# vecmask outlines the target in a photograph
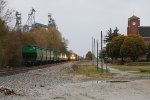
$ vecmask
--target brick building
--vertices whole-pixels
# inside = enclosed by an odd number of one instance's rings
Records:
[[[132,17],[128,18],[128,24],[127,31],[127,35],[133,35],[131,34],[138,35],[139,35],[143,37],[145,41],[145,42],[149,44],[150,42],[150,26],[140,26],[140,18],[136,16],[133,15]]]

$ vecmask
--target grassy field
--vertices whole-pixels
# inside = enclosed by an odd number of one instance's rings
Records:
[[[106,74],[106,70],[103,70],[103,73],[101,73],[101,68],[98,68],[98,72],[97,69],[96,65],[88,64],[86,64],[81,62],[77,64],[74,64],[72,67],[73,70],[69,71],[69,73],[72,73],[82,75],[89,77],[91,77],[95,79],[100,78],[112,78],[113,76],[113,74],[108,72]]]
[[[111,67],[118,69],[122,71],[128,71],[132,73],[143,74],[150,74],[150,66],[132,66],[118,65],[111,65]]]

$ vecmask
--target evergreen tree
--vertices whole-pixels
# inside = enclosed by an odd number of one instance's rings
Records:
[[[113,33],[111,27],[108,31],[106,36],[105,37],[105,41],[104,39],[105,43],[109,44],[112,40],[113,38],[118,36],[121,35],[117,32],[119,31],[117,27],[116,27],[114,31],[113,29]]]
[[[105,40],[104,41],[106,44],[106,52],[110,58],[111,57],[112,57],[109,52],[110,46],[110,42],[111,44],[112,39],[118,36],[119,36],[121,35],[117,32],[119,31],[117,27],[116,27],[114,31],[113,29],[113,33],[111,27],[108,31],[106,37],[105,35]]]

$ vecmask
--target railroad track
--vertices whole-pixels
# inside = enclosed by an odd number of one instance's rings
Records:
[[[37,66],[25,67],[18,67],[4,68],[0,68],[0,77],[3,76],[7,76],[16,74],[23,73],[27,72],[31,70],[41,69],[49,67],[56,65],[60,65],[65,63],[67,62],[64,62],[60,63],[50,64]]]

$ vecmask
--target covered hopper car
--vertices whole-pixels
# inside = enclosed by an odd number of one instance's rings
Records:
[[[75,54],[69,54],[69,55],[65,53],[58,51],[53,51],[48,49],[37,47],[39,46],[26,45],[28,46],[24,46],[22,49],[22,51],[23,61],[25,66],[30,66],[43,64],[54,63],[62,62],[72,60],[70,61],[74,61],[78,60],[78,56]]]

